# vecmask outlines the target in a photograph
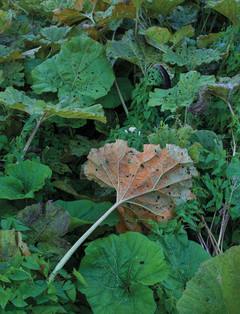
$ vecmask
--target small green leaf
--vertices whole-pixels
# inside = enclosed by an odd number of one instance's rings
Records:
[[[15,269],[15,271],[14,269],[9,277],[10,279],[18,281],[19,279],[19,281],[24,280],[32,279],[30,274],[27,272],[23,270],[19,269]]]
[[[79,282],[85,285],[87,285],[87,284],[82,275],[74,268],[73,273],[73,275],[79,280],[77,281],[81,281]]]
[[[41,268],[38,263],[34,258],[27,255],[26,257],[25,255],[25,258],[26,262],[23,262],[22,265],[23,266],[29,269],[36,270],[40,270]]]
[[[237,180],[240,180],[240,160],[238,158],[234,157],[231,161],[227,168],[226,173],[228,179],[235,177],[239,179]]]
[[[12,292],[11,289],[12,288],[8,288],[4,289],[1,285],[0,287],[0,293],[1,297],[0,300],[0,304],[3,310],[5,309],[6,305],[7,305],[10,298]]]

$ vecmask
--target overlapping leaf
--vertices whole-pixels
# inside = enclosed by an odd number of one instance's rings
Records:
[[[7,175],[3,177],[0,177],[0,198],[12,200],[15,199],[34,198],[34,192],[42,188],[45,183],[45,180],[51,177],[52,173],[51,169],[49,167],[39,163],[27,160],[20,163],[10,166],[8,170]]]
[[[156,283],[166,278],[168,272],[168,268],[164,260],[163,252],[162,248],[139,233],[128,233],[119,236],[111,235],[106,238],[96,240],[90,243],[85,251],[86,255],[82,260],[79,271],[83,276],[87,284],[80,288],[81,292],[85,293],[93,311],[96,313],[107,313],[111,314],[116,313],[124,313],[128,314],[135,313],[155,313],[156,305],[153,298],[153,292],[148,286]]]
[[[150,1],[144,1],[143,5],[147,8],[148,8],[155,11],[159,13],[163,16],[166,17],[173,8],[177,6],[181,3],[185,1],[183,0],[154,0]],[[136,2],[140,2],[142,1],[136,0],[134,0],[133,3]]]
[[[0,233],[0,262],[5,262],[12,258],[13,258],[18,254],[30,255],[29,249],[28,248],[26,244],[22,240],[22,236],[20,232],[16,232],[15,230],[1,230]]]
[[[170,110],[171,112],[175,112],[181,107],[189,107],[193,102],[196,98],[196,93],[200,92],[200,87],[209,84],[215,84],[215,76],[202,76],[197,71],[191,71],[185,74],[180,74],[180,78],[178,84],[172,88],[167,90],[159,89],[155,89],[153,93],[150,93],[150,99],[148,105],[151,106],[161,106],[161,111]]]
[[[107,48],[106,52],[111,64],[113,64],[119,58],[126,60],[139,66],[143,73],[145,73],[147,68],[148,67],[153,64],[157,64],[161,61],[161,57],[159,53],[155,51],[153,47],[146,45],[144,38],[139,36],[135,36],[133,30],[128,30],[123,37],[122,40],[117,41],[113,40],[112,41],[108,41]]]
[[[164,54],[163,60],[167,63],[174,64],[176,64],[180,66],[185,66],[190,70],[192,70],[198,66],[204,63],[210,63],[213,61],[219,61],[221,58],[221,52],[213,49],[197,49],[194,47],[186,48],[188,47],[183,47],[181,48],[176,48],[175,52],[171,50]]]
[[[12,87],[8,87],[4,92],[0,92],[0,103],[10,107],[29,113],[30,115],[37,114],[41,117],[44,113],[44,120],[56,116],[67,118],[84,119],[95,119],[105,123],[104,113],[101,105],[97,104],[89,107],[87,107],[82,104],[80,99],[76,99],[66,98],[56,104],[50,103],[46,103],[42,100],[39,100],[28,97],[23,91],[18,91]]]
[[[50,202],[45,205],[40,203],[26,207],[18,213],[17,219],[21,221],[23,224],[31,229],[28,233],[28,239],[29,243],[34,244],[38,243],[38,247],[46,251],[61,254],[69,247],[69,243],[61,237],[67,232],[67,230],[69,223],[69,214],[59,206],[57,206]]]
[[[114,75],[106,57],[104,49],[101,45],[90,38],[84,36],[72,38],[70,42],[63,44],[59,53],[52,58],[45,61],[35,68],[32,73],[33,81],[34,83],[32,89],[38,94],[45,92],[57,92],[60,99],[68,97],[75,97],[86,96],[92,99],[96,99],[107,94],[111,87],[114,81]]]
[[[20,59],[22,58],[22,54],[17,50],[16,50],[13,48],[2,45],[0,45],[0,63],[5,62],[9,62],[15,60]]]
[[[217,1],[209,0],[205,3],[207,3],[207,7],[211,8],[215,10],[224,15],[232,21],[233,25],[238,26],[240,25],[240,5],[239,0],[221,0]]]
[[[195,312],[200,313],[238,313],[240,306],[240,246],[235,246],[224,253],[213,258],[203,263],[196,274],[188,283],[185,291],[182,297],[177,304],[177,308],[180,313],[186,314],[190,314]]]
[[[192,37],[194,35],[194,31],[193,26],[189,25],[180,30],[173,34],[171,34],[167,28],[160,27],[154,26],[151,27],[146,30],[146,36],[147,42],[157,48],[166,53],[169,48],[170,44],[175,46],[181,42],[184,38],[188,37]]]
[[[162,245],[167,263],[169,265],[170,271],[169,276],[162,282],[159,285],[165,292],[168,299],[173,301],[174,309],[176,306],[176,301],[181,297],[185,287],[186,283],[194,276],[197,271],[200,264],[211,258],[211,255],[206,252],[201,246],[201,245],[193,241],[189,241],[186,232],[180,239],[175,235],[165,235],[159,238],[158,240]]]
[[[20,63],[16,61],[12,61],[11,63],[1,63],[0,66],[0,71],[2,71],[3,72],[2,77],[3,77],[3,81],[0,84],[1,88],[5,88],[9,86],[23,86],[25,82],[24,80],[23,65]]]
[[[183,203],[195,197],[189,189],[192,184],[191,177],[198,174],[193,166],[193,162],[187,153],[187,149],[182,149],[174,145],[167,145],[165,149],[161,149],[159,145],[144,145],[143,152],[139,152],[133,148],[129,148],[126,142],[118,139],[115,143],[107,144],[103,147],[99,149],[92,149],[89,154],[88,158],[88,162],[84,169],[88,179],[93,180],[103,186],[113,187],[117,192],[117,202],[129,207],[138,217],[147,219],[153,216],[157,216],[159,220],[171,219],[174,215],[174,208],[178,205]]]

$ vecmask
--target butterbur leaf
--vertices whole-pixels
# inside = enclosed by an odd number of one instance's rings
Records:
[[[195,197],[189,189],[192,184],[191,177],[198,174],[193,166],[193,162],[187,153],[187,149],[182,149],[174,145],[166,145],[166,149],[161,149],[159,145],[144,145],[143,152],[140,152],[133,148],[129,148],[126,141],[118,140],[114,143],[108,144],[99,149],[92,149],[88,156],[88,162],[84,169],[87,179],[94,180],[102,186],[114,187],[117,192],[117,202],[121,206],[124,202],[124,207],[128,207],[139,217],[145,219],[156,217],[160,220],[171,219],[174,215],[174,208],[178,205],[183,203]]]
[[[21,53],[16,50],[13,49],[13,48],[2,45],[0,45],[0,63],[5,62],[9,62],[14,60],[21,59],[22,57]]]
[[[183,0],[153,0],[151,1],[144,1],[143,6],[155,11],[159,13],[163,16],[166,17],[171,10],[175,7],[179,5],[181,3],[185,1]],[[142,1],[137,0],[133,0],[141,3]]]
[[[170,270],[169,276],[159,284],[160,286],[165,292],[168,298],[172,300],[176,307],[176,301],[181,297],[185,287],[186,283],[194,276],[198,269],[201,263],[211,258],[211,255],[206,252],[201,246],[201,245],[193,241],[189,241],[186,234],[184,234],[184,242],[186,242],[186,245],[183,244],[183,239],[179,240],[176,235],[165,235],[159,238],[158,240],[163,248],[166,259],[169,266]]]
[[[4,88],[8,86],[23,86],[24,84],[24,80],[23,65],[20,63],[16,61],[13,61],[9,63],[4,63],[0,64],[0,70],[3,71],[2,78],[3,76],[3,81],[0,85],[3,89]]]
[[[224,253],[217,256],[203,263],[195,275],[187,284],[185,292],[177,304],[177,308],[179,312],[184,314],[201,313],[223,314],[228,313],[238,313],[240,308],[240,246],[234,246]]]
[[[153,285],[167,277],[168,272],[168,268],[165,262],[162,248],[139,233],[134,233],[128,232],[120,236],[112,235],[105,238],[96,240],[90,243],[85,251],[85,257],[82,259],[79,271],[82,275],[87,284],[80,286],[80,291],[86,294],[87,299],[92,309],[96,313],[154,313],[156,308],[156,305],[153,298],[153,292],[147,285]]]
[[[240,4],[238,0],[222,0],[218,1],[208,0],[206,3],[208,8],[211,8],[217,11],[225,16],[230,19],[234,26],[239,26],[240,24]]]
[[[105,96],[97,100],[104,108],[115,108],[121,104],[121,101],[118,94],[115,86],[113,85],[109,93]],[[121,77],[116,79],[118,86],[121,92],[123,98],[125,102],[129,100],[131,98],[131,94],[133,90],[133,87],[129,79],[125,77]]]
[[[176,64],[180,66],[185,66],[190,70],[192,70],[204,63],[210,63],[214,61],[219,61],[221,58],[221,52],[217,50],[211,49],[197,49],[194,47],[182,47],[180,48],[176,48],[175,52],[171,50],[164,54],[163,58],[164,62],[172,64]]]
[[[50,103],[45,103],[45,101],[31,98],[26,95],[23,91],[19,91],[11,87],[7,87],[5,91],[0,93],[0,103],[10,107],[16,109],[27,112],[31,115],[33,114],[37,114],[40,116],[44,115],[43,121],[52,117],[57,116],[65,118],[84,119],[95,119],[105,123],[104,113],[101,105],[97,104],[89,107],[82,105],[80,100],[78,99],[75,100],[68,97],[60,101],[56,104]]]
[[[11,10],[8,10],[8,12],[6,12],[2,10],[0,10],[0,34],[1,34],[6,31],[11,27],[12,23],[12,16],[13,14]]]
[[[53,19],[62,23],[66,25],[71,25],[75,23],[78,23],[86,18],[86,15],[85,15],[81,13],[77,10],[73,9],[66,9],[68,8],[60,10],[55,10],[53,17]]]
[[[38,94],[49,91],[54,92],[58,91],[59,98],[62,99],[68,97],[78,97],[82,95],[96,99],[107,94],[111,87],[114,81],[114,76],[113,71],[109,64],[105,54],[104,48],[100,44],[88,37],[82,36],[73,38],[68,42],[63,44],[59,53],[50,59],[43,62],[32,71],[33,83],[33,90]]]
[[[155,89],[153,93],[150,93],[150,97],[148,105],[151,107],[157,106],[161,106],[161,111],[169,110],[172,112],[176,112],[179,108],[184,107],[189,107],[194,101],[197,98],[196,95],[200,90],[201,87],[207,84],[215,84],[215,76],[207,76],[201,75],[196,71],[191,71],[184,74],[180,74],[180,79],[176,86],[172,88],[167,90],[161,89]]]
[[[167,52],[168,48],[168,47],[167,43],[169,42],[171,35],[171,34],[167,28],[152,26],[146,30],[146,39],[148,43],[159,49],[164,52]]]
[[[84,200],[70,201],[68,202],[59,200],[54,203],[59,206],[60,206],[69,213],[70,224],[68,230],[69,231],[74,229],[80,226],[88,224],[92,224],[98,220],[113,204],[109,202],[95,203],[89,200]],[[101,225],[108,224],[106,225],[114,226],[119,220],[116,212],[112,212]]]
[[[107,42],[107,48],[106,52],[111,64],[113,65],[115,61],[119,58],[126,60],[130,62],[139,66],[143,73],[146,73],[146,70],[150,65],[160,63],[161,61],[161,57],[159,53],[151,46],[147,46],[143,37],[139,36],[135,36],[133,30],[128,30],[125,34],[122,39],[118,41],[113,40]]]
[[[108,22],[124,18],[134,19],[136,15],[136,8],[130,1],[128,4],[122,3],[116,4],[113,6],[111,6],[105,11],[101,14],[99,15],[99,19],[100,25],[104,25]]]
[[[221,77],[217,83],[215,84],[206,84],[208,85],[204,88],[204,92],[212,94],[217,96],[221,98],[226,101],[228,101],[231,95],[234,91],[235,90],[240,88],[240,76],[239,74],[231,78],[227,77]]]
[[[59,206],[55,205],[49,201],[45,205],[40,203],[26,207],[18,213],[17,219],[23,223],[23,224],[31,229],[28,233],[28,237],[29,243],[34,244],[38,243],[38,248],[47,247],[49,252],[53,252],[57,254],[62,254],[69,246],[68,242],[61,237],[67,232],[67,230],[69,223],[69,214]]]
[[[51,169],[49,167],[39,163],[27,160],[20,163],[16,164],[10,166],[7,172],[7,175],[3,177],[0,177],[0,198],[12,200],[15,199],[34,198],[34,192],[40,190],[43,186],[45,184],[45,180],[51,177],[52,173]]]
[[[194,35],[194,31],[193,26],[189,25],[174,33],[172,36],[170,32],[169,32],[167,28],[159,27],[155,26],[151,27],[146,30],[146,36],[147,42],[155,47],[168,54],[167,51],[169,48],[170,43],[171,43],[175,46],[181,42],[184,38],[188,37],[192,37]]]

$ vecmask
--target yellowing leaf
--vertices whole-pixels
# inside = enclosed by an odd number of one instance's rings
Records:
[[[117,192],[117,202],[130,209],[138,218],[160,220],[168,220],[174,217],[174,209],[176,206],[196,197],[189,189],[192,185],[191,177],[197,175],[197,171],[193,166],[193,162],[187,153],[187,149],[182,149],[174,145],[167,145],[165,149],[161,149],[159,145],[148,144],[144,146],[143,152],[139,152],[133,148],[129,148],[126,141],[118,140],[114,143],[108,144],[99,149],[92,149],[88,156],[88,162],[84,170],[88,179],[93,180],[103,186],[113,187]]]

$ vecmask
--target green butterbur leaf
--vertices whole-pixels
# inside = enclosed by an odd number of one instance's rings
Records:
[[[161,106],[161,111],[169,110],[172,112],[176,112],[178,108],[183,107],[189,107],[194,101],[196,97],[196,93],[199,93],[200,87],[205,85],[210,84],[215,82],[215,76],[203,76],[199,73],[195,71],[191,71],[185,74],[180,74],[180,79],[176,86],[172,88],[167,90],[159,89],[155,89],[154,93],[150,93],[150,99],[148,104],[150,107]]]
[[[222,14],[228,18],[230,19],[234,26],[239,26],[240,24],[240,4],[238,0],[222,0],[218,1],[208,0],[206,3],[208,8],[211,8]]]
[[[18,91],[12,87],[8,87],[4,92],[0,92],[0,103],[1,103],[12,108],[27,112],[31,115],[36,114],[40,116],[44,115],[43,121],[52,117],[57,116],[65,118],[84,119],[95,119],[105,123],[104,113],[102,107],[98,104],[88,107],[81,104],[79,99],[75,100],[69,97],[62,100],[56,104],[50,103],[46,103],[42,100],[39,100],[28,97],[23,91]]]
[[[3,177],[0,177],[0,198],[9,199],[9,200],[16,199],[30,198],[34,198],[34,192],[39,190],[45,185],[45,180],[51,178],[52,172],[49,167],[39,163],[27,160],[20,163],[10,166],[7,173],[7,176]]]
[[[2,83],[0,83],[1,88],[4,88],[8,86],[23,86],[25,82],[24,81],[24,77],[23,68],[22,64],[16,61],[13,61],[9,63],[4,63],[0,64],[0,71],[2,71],[2,76],[3,80]]]
[[[59,200],[54,203],[59,206],[60,206],[69,213],[70,217],[70,224],[68,230],[72,230],[82,225],[92,224],[98,220],[113,204],[109,202],[95,203],[89,200],[82,200],[67,202]],[[101,225],[108,224],[106,225],[114,226],[119,220],[117,213],[114,212],[105,219]]]
[[[115,86],[113,85],[109,93],[105,96],[96,100],[105,108],[115,108],[121,104],[121,101],[118,94]],[[121,93],[123,98],[125,102],[129,100],[131,98],[131,94],[133,90],[133,87],[129,79],[125,77],[121,77],[123,78],[117,78],[116,80]]]
[[[158,26],[154,26],[149,28],[146,30],[146,38],[148,43],[159,49],[164,52],[167,52],[168,48],[168,47],[167,43],[169,42],[171,35],[171,34],[167,28],[157,27]]]
[[[166,17],[173,8],[177,6],[181,3],[185,1],[183,0],[153,0],[149,1],[145,1],[143,2],[144,6],[161,14],[162,16]]]
[[[161,62],[161,57],[157,51],[151,46],[147,46],[143,37],[139,36],[135,36],[133,31],[131,29],[125,33],[121,41],[108,41],[107,48],[106,52],[111,64],[113,65],[115,61],[119,58],[126,60],[130,62],[139,66],[143,73],[145,73],[147,68],[148,67],[153,64],[157,64],[157,63]]]
[[[184,239],[187,244],[185,245],[181,242],[179,240],[176,235],[165,235],[158,240],[161,244],[164,250],[164,253],[170,268],[170,272],[168,277],[160,283],[160,287],[164,290],[166,294],[169,299],[177,300],[181,297],[184,290],[185,284],[193,277],[201,263],[211,258],[211,256],[197,243],[193,241],[189,241],[186,234],[184,234]]]
[[[81,292],[85,293],[93,311],[97,313],[154,313],[156,308],[156,305],[153,298],[153,292],[148,286],[156,283],[166,278],[168,272],[168,268],[164,260],[163,252],[162,248],[139,233],[132,233],[128,232],[119,236],[111,235],[106,238],[96,240],[90,243],[85,251],[86,255],[82,260],[79,271],[82,275],[87,284],[80,287]]]
[[[234,177],[238,178],[239,181],[240,179],[240,162],[239,158],[234,157],[231,161],[226,171],[227,178],[229,179]]]
[[[217,83],[215,84],[209,84],[209,82],[204,90],[204,92],[206,92],[212,94],[221,98],[226,101],[230,101],[229,100],[233,92],[238,89],[240,90],[240,76],[239,74],[231,78],[227,77],[221,77]]]
[[[213,49],[197,49],[194,47],[186,48],[188,47],[183,47],[181,48],[176,48],[176,52],[170,50],[166,53],[164,54],[163,58],[164,62],[172,64],[176,64],[180,66],[185,66],[190,70],[192,70],[204,63],[210,63],[214,61],[219,61],[221,58],[221,52]]]
[[[203,263],[195,275],[187,284],[186,289],[182,297],[177,304],[177,308],[179,312],[184,314],[201,313],[221,314],[230,313],[238,313],[240,306],[240,246],[236,246],[223,253]]]
[[[182,5],[180,5],[175,8],[167,18],[168,23],[170,24],[172,28],[178,31],[187,26],[196,22],[198,13],[199,11],[199,7],[193,3],[192,3],[181,6]]]
[[[54,92],[58,91],[59,98],[62,99],[68,97],[80,97],[84,95],[93,99],[96,99],[107,94],[111,87],[114,81],[114,75],[106,57],[105,52],[103,47],[95,41],[85,36],[72,38],[70,42],[63,44],[59,53],[52,58],[47,60],[34,69],[32,73],[33,81],[33,90],[38,94],[45,92]]]
[[[171,34],[167,28],[164,28],[155,26],[151,27],[146,30],[146,38],[147,42],[162,51],[168,54],[167,52],[169,48],[169,45],[173,45],[175,46],[181,42],[184,38],[188,37],[192,37],[194,35],[194,31],[193,26],[189,25],[173,34],[172,36]]]
[[[18,51],[13,49],[13,48],[2,45],[0,45],[0,63],[5,62],[9,62],[14,60],[21,59],[22,57],[21,53]]]
[[[11,27],[12,23],[12,17],[13,13],[12,10],[8,10],[8,12],[6,12],[2,10],[0,10],[0,34],[4,33],[6,31]]]

